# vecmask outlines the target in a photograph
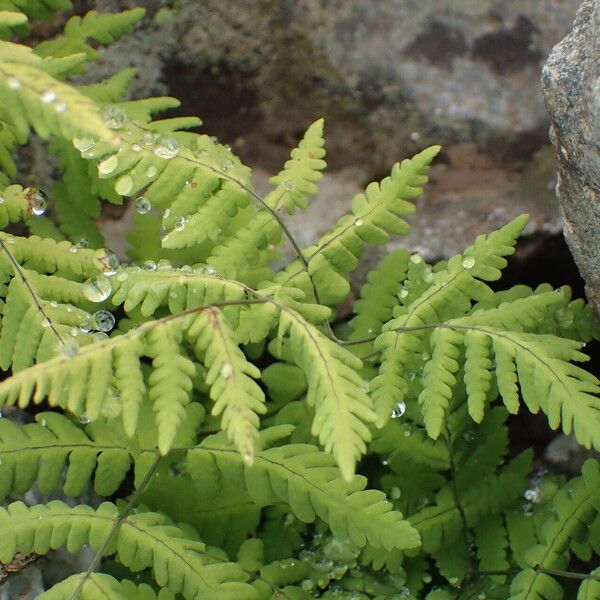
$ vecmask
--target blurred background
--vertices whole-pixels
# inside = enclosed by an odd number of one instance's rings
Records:
[[[428,260],[444,258],[462,250],[478,234],[496,228],[517,214],[528,212],[532,217],[518,257],[540,263],[539,256],[554,257],[551,273],[527,274],[530,285],[545,279],[572,283],[576,273],[564,244],[554,191],[556,180],[553,151],[548,140],[549,121],[540,92],[540,70],[552,47],[570,30],[579,0],[202,0],[86,0],[75,4],[81,15],[90,9],[113,10],[144,6],[148,15],[142,26],[103,53],[100,62],[91,67],[90,78],[105,76],[130,65],[139,68],[133,97],[168,94],[183,102],[177,114],[199,115],[204,121],[203,131],[217,136],[254,169],[257,188],[265,191],[268,177],[280,168],[294,144],[313,120],[325,115],[329,167],[317,199],[290,225],[301,243],[309,243],[330,226],[347,208],[350,200],[365,184],[388,173],[393,163],[435,142],[444,148],[431,173],[431,181],[412,221],[411,239],[398,242],[420,250]]]

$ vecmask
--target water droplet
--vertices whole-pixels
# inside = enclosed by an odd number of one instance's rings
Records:
[[[427,574],[424,574],[422,578],[423,582],[428,583],[429,583],[432,581],[432,577],[430,574],[426,573]]]
[[[390,490],[390,497],[393,499],[399,499],[401,495],[401,491],[399,487],[397,486],[393,486]]]
[[[296,519],[294,514],[292,513],[286,513],[285,517],[284,518],[284,524],[285,526],[289,526],[293,524],[294,523]]]
[[[118,158],[116,154],[113,154],[98,164],[97,168],[100,175],[107,175],[111,173],[115,170],[118,165]]]
[[[92,421],[84,411],[79,417],[80,424],[81,423],[85,425],[90,423]]]
[[[410,437],[412,435],[412,431],[410,429],[406,428],[403,433],[404,436],[406,437]]]
[[[305,591],[309,591],[313,589],[314,587],[314,582],[313,580],[306,578],[308,579],[304,579],[301,583],[301,588]]]
[[[92,336],[92,341],[96,343],[102,342],[110,338],[109,337],[109,336],[105,333],[101,331],[93,333]]]
[[[183,216],[176,217],[174,229],[177,231],[183,231],[183,230],[185,226],[185,221]]]
[[[160,259],[157,265],[157,270],[165,271],[167,270],[171,270],[172,267],[171,262],[165,259]]]
[[[42,418],[40,422],[40,424],[42,427],[46,427],[47,425],[47,420],[44,418]]]
[[[83,285],[83,294],[85,298],[92,302],[102,302],[108,298],[112,290],[112,285],[108,277],[102,275],[98,275],[87,280]]]
[[[360,219],[356,219],[354,223],[355,226],[358,227],[362,226],[364,224],[363,220],[359,218]]]
[[[538,503],[541,501],[539,488],[532,488],[525,490],[524,495],[523,493],[524,498],[530,502],[534,503]]]
[[[470,269],[474,267],[476,262],[475,258],[472,256],[465,256],[462,261],[462,266],[466,269]]]
[[[115,190],[118,194],[122,196],[129,195],[133,187],[133,178],[129,175],[123,175],[116,180],[115,186]]]
[[[127,120],[127,116],[125,111],[123,108],[116,106],[112,105],[110,106],[106,106],[102,111],[102,118],[106,126],[111,129],[116,130],[122,129],[125,124]]]
[[[391,418],[393,419],[401,417],[405,414],[406,410],[406,406],[405,402],[399,402],[395,405],[397,406],[392,410],[391,414]]]
[[[109,276],[109,277],[115,275],[119,266],[119,260],[115,253],[110,250],[106,248],[98,250],[95,254],[96,257],[101,264],[104,275]]]
[[[410,136],[409,136],[411,140],[416,142],[417,141],[419,140],[421,136],[419,132],[415,131],[414,131],[412,132],[411,132]]]
[[[179,143],[176,139],[172,137],[160,139],[155,147],[154,151],[156,155],[162,158],[167,159],[172,159],[178,154],[179,150]]]
[[[46,212],[48,205],[48,198],[46,194],[42,190],[35,188],[31,188],[26,195],[31,213],[36,216],[41,216]]]
[[[155,271],[157,267],[156,263],[152,260],[149,260],[145,261],[142,268],[146,271]]]
[[[293,189],[294,185],[291,179],[285,179],[283,183],[283,188],[289,191],[290,191]]]
[[[136,210],[139,214],[144,215],[148,213],[151,209],[151,204],[149,200],[143,196],[139,196],[135,201],[135,206]]]
[[[65,340],[60,346],[60,351],[63,356],[71,358],[77,355],[79,350],[78,344],[73,340]]]
[[[417,264],[423,261],[422,257],[417,253],[413,253],[410,258],[411,262],[415,264]]]
[[[216,270],[211,266],[208,266],[206,269],[206,273],[209,275],[214,275],[216,274]]]
[[[83,320],[79,323],[79,328],[81,332],[85,334],[90,332],[92,328],[92,324],[87,319]]]
[[[42,321],[42,327],[47,328],[51,326],[51,323],[49,319],[48,318],[44,318]]]
[[[72,327],[70,331],[70,335],[73,337],[77,337],[79,334],[80,333],[78,328],[74,327]]]
[[[74,308],[71,304],[67,304],[65,307],[67,312],[71,313],[74,309]]]
[[[7,84],[10,89],[15,90],[20,88],[21,87],[21,83],[19,79],[15,77],[9,77],[7,81]]]
[[[136,152],[140,152],[141,151],[141,147],[139,144],[135,143],[131,146],[132,151]]]
[[[148,178],[152,178],[156,176],[158,171],[156,167],[152,165],[148,167],[146,171],[146,175]]]
[[[76,239],[75,243],[75,247],[78,249],[83,249],[87,248],[89,244],[89,240],[85,237],[83,236]]]
[[[58,302],[56,300],[52,300],[50,303],[50,306],[53,308],[57,308],[58,306]]]
[[[5,202],[5,198],[1,196],[0,197],[0,204],[4,204]]]
[[[156,139],[157,139],[157,135],[153,133],[149,132],[148,132],[144,134],[140,140],[141,145],[146,148],[149,148],[153,146]]]
[[[40,97],[42,102],[46,104],[49,104],[53,102],[56,98],[56,92],[53,90],[45,90],[41,95]]]
[[[228,379],[232,376],[233,372],[233,368],[231,364],[229,363],[224,363],[221,368],[220,373],[221,377],[225,378],[223,379]]]
[[[93,316],[94,321],[95,325],[95,329],[101,332],[107,332],[112,330],[115,324],[115,319],[113,315],[109,311],[101,310],[96,312]]]
[[[382,456],[381,459],[381,464],[384,466],[388,466],[389,464],[389,458],[386,456]]]
[[[85,152],[90,150],[94,147],[95,143],[92,138],[73,138],[73,146],[81,152]]]
[[[55,104],[54,108],[55,112],[60,114],[65,112],[67,108],[67,104],[62,101],[60,101]]]

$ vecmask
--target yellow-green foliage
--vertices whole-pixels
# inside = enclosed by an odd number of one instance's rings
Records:
[[[42,555],[62,546],[73,553],[88,544],[97,554],[87,570],[62,581],[39,596],[42,600],[309,599],[428,599],[552,600],[600,598],[600,570],[570,572],[597,559],[600,549],[600,470],[591,458],[576,479],[532,472],[532,454],[511,452],[506,418],[519,410],[543,411],[551,428],[571,433],[581,445],[600,451],[600,381],[573,363],[587,360],[582,346],[599,333],[589,307],[564,288],[518,286],[498,292],[487,284],[498,280],[528,218],[522,215],[495,232],[480,236],[465,252],[433,266],[403,248],[389,255],[369,274],[346,325],[332,328],[337,306],[348,299],[351,277],[368,245],[382,245],[409,230],[404,217],[412,212],[440,147],[430,147],[392,166],[390,174],[351,200],[346,214],[312,246],[300,248],[281,216],[306,207],[326,167],[322,118],[311,124],[263,199],[253,190],[250,170],[212,136],[189,132],[201,123],[196,117],[155,120],[154,115],[179,104],[173,97],[126,100],[135,71],[128,69],[103,82],[78,86],[68,80],[100,55],[96,45],[111,43],[132,29],[145,13],[139,9],[104,15],[93,12],[66,20],[63,34],[30,48],[25,42],[29,19],[44,19],[71,6],[67,0],[0,0],[0,369],[0,406],[39,407],[32,423],[0,421],[0,562],[9,563],[17,553]],[[48,186],[50,199],[36,187],[22,188],[14,151],[34,134],[46,138],[57,177]],[[136,207],[125,262],[106,249],[97,223],[104,202]],[[34,486],[42,493],[80,498],[91,485],[104,502],[68,505],[60,501],[28,506],[19,498]],[[292,247],[295,258],[282,268],[273,267],[283,241]]]

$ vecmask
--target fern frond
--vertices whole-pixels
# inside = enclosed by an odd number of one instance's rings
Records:
[[[210,387],[210,395],[215,404],[211,413],[216,416],[222,414],[222,429],[226,431],[229,439],[241,453],[245,461],[251,464],[253,460],[255,442],[258,435],[259,415],[266,413],[264,394],[252,378],[256,379],[260,377],[260,370],[247,361],[235,340],[235,336],[220,310],[213,308],[208,308],[195,317],[194,321],[188,331],[188,336],[194,341],[196,354],[208,370],[205,380]]]
[[[94,103],[71,86],[60,81],[47,72],[52,69],[52,63],[46,63],[28,48],[0,40],[0,106],[10,107],[10,112],[6,108],[0,109],[0,119],[13,125],[21,135],[27,135],[32,126],[41,137],[55,135],[70,139],[77,136],[89,136],[96,139],[111,139],[111,133],[102,120]]]
[[[108,45],[116,41],[132,30],[137,23],[143,18],[145,11],[142,7],[117,13],[110,13],[100,14],[94,10],[87,13],[82,17],[74,16],[67,21],[62,35],[54,39],[41,42],[34,49],[35,53],[42,57],[55,57],[66,56],[78,53],[84,53],[88,60],[97,60],[100,54],[86,42],[90,39],[104,45]]]
[[[265,250],[280,243],[282,238],[281,226],[275,219],[271,211],[277,211],[284,209],[291,215],[296,208],[306,208],[309,198],[317,192],[316,184],[322,177],[321,171],[325,168],[326,164],[324,160],[323,119],[319,119],[308,128],[298,146],[291,153],[291,158],[284,164],[284,169],[269,181],[276,188],[265,197],[264,203],[270,210],[262,207],[247,225],[239,230],[230,238],[216,248],[207,262],[212,265],[221,273],[244,281],[249,268],[264,264],[269,255]]]
[[[308,262],[308,273],[323,304],[332,305],[339,303],[349,293],[348,273],[354,269],[363,253],[366,244],[381,245],[387,243],[390,234],[402,235],[407,233],[408,225],[401,217],[414,212],[414,206],[409,201],[419,196],[426,181],[430,163],[440,150],[440,146],[432,146],[414,157],[394,166],[390,175],[378,183],[372,182],[366,189],[364,194],[358,194],[352,201],[351,213],[344,216],[314,245],[302,251]],[[312,297],[312,286],[300,277],[304,271],[299,262],[295,260],[290,266],[277,275],[276,282],[286,285],[292,283],[307,293],[308,297]]]
[[[297,517],[304,522],[313,522],[317,516],[327,523],[336,537],[350,540],[360,548],[368,544],[378,548],[399,549],[415,547],[419,541],[418,535],[402,518],[402,514],[392,511],[382,492],[364,489],[367,480],[360,476],[353,476],[350,480],[342,479],[332,457],[313,446],[301,444],[290,444],[256,452],[252,466],[246,465],[240,455],[224,442],[221,435],[207,437],[198,447],[188,452],[187,466],[191,476],[201,481],[209,475],[218,479],[226,474],[238,473],[239,480],[244,481],[252,500],[259,506],[265,506],[278,501],[286,502]]]
[[[507,265],[504,257],[513,253],[517,236],[525,225],[527,217],[520,217],[488,236],[479,236],[474,245],[468,248],[463,255],[456,256],[448,261],[447,268],[434,274],[430,273],[428,287],[407,306],[397,307],[394,312],[394,319],[387,322],[375,343],[376,348],[383,353],[379,375],[372,380],[370,388],[378,418],[378,425],[382,427],[388,420],[395,403],[404,401],[408,388],[406,381],[406,366],[416,355],[428,350],[428,339],[434,335],[427,326],[442,323],[450,318],[466,314],[471,308],[472,300],[481,301],[492,295],[492,291],[482,280],[492,281],[500,277],[500,269]],[[439,350],[434,360],[425,373],[431,382],[439,380],[442,384],[439,394],[429,394],[430,387],[422,393],[420,401],[429,423],[429,431],[434,437],[438,434],[458,366],[456,362],[457,352],[450,339],[456,337],[451,333],[435,333],[445,347]]]
[[[48,20],[55,12],[68,10],[72,8],[72,4],[70,0],[2,0],[2,8],[5,10],[11,10],[17,12],[21,12],[32,19],[41,20]]]
[[[4,499],[10,492],[25,494],[37,480],[41,493],[53,493],[58,487],[66,464],[66,478],[63,490],[67,496],[76,497],[81,496],[94,474],[94,488],[101,496],[108,496],[115,492],[125,478],[130,467],[133,450],[123,446],[106,425],[96,426],[91,430],[84,431],[70,420],[58,413],[47,412],[36,415],[37,423],[20,426],[6,419],[0,419],[0,498]]]
[[[544,569],[564,569],[568,563],[568,552],[570,540],[575,537],[591,523],[599,511],[600,503],[600,469],[597,461],[590,459],[582,466],[582,476],[565,484],[554,497],[553,502],[554,512],[549,514],[541,530],[540,543],[529,551],[527,558],[530,567],[523,570],[513,580],[510,590],[511,595],[509,600],[560,600],[563,596],[562,588],[551,575],[543,572]]]
[[[187,599],[192,600],[198,597],[216,599],[256,598],[253,589],[243,582],[248,578],[235,563],[217,562],[203,555],[204,546],[201,542],[184,537],[183,532],[158,513],[138,513],[133,514],[122,523],[108,549],[106,554],[115,554],[119,562],[135,571],[150,567],[159,586],[166,587],[173,593],[180,593]],[[16,552],[45,554],[51,549],[66,547],[69,552],[76,552],[88,543],[96,552],[114,527],[119,514],[116,506],[106,501],[95,510],[85,505],[71,507],[59,501],[53,501],[46,505],[27,506],[18,501],[0,510],[0,523],[3,533],[3,544],[0,550],[0,561],[9,562]]]
[[[359,300],[355,303],[353,308],[355,315],[349,322],[352,332],[348,339],[350,341],[357,341],[380,334],[384,324],[392,318],[394,308],[398,303],[398,295],[400,291],[400,285],[405,279],[409,263],[409,253],[403,248],[389,254],[372,270],[367,274],[367,281],[361,289]],[[351,347],[358,356],[363,357],[372,352],[374,343],[369,342]]]
[[[315,408],[315,416],[312,427],[312,434],[317,436],[327,452],[331,452],[346,479],[350,480],[354,473],[356,461],[366,452],[366,444],[371,438],[367,424],[373,421],[375,417],[370,400],[364,388],[364,383],[357,371],[363,363],[351,353],[323,335],[319,330],[290,309],[281,313],[278,338],[281,345],[285,336],[289,336],[289,348],[294,360],[307,374],[308,382],[307,403]]]

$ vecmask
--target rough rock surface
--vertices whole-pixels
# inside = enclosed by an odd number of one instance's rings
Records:
[[[580,0],[387,0],[379,2],[351,2],[315,0],[256,0],[248,3],[231,0],[181,0],[176,3],[157,0],[88,0],[77,3],[77,11],[126,9],[136,5],[146,6],[148,17],[135,32],[105,51],[90,76],[102,77],[128,65],[140,70],[133,95],[171,94],[183,100],[180,113],[200,115],[207,129],[229,144],[251,166],[259,169],[258,181],[278,170],[305,127],[318,116],[325,115],[330,176],[313,209],[304,215],[298,229],[314,240],[348,205],[352,192],[385,174],[396,161],[434,142],[445,146],[432,173],[433,183],[420,203],[409,244],[419,246],[428,257],[444,257],[463,248],[477,235],[524,211],[533,216],[528,231],[540,240],[562,229],[553,192],[553,158],[535,154],[546,142],[548,121],[539,89],[540,68],[553,45],[568,31]]]
[[[565,224],[565,236],[582,275],[586,281],[588,297],[594,302],[597,313],[600,314],[600,4],[592,0],[585,0],[578,11],[573,31],[555,47],[543,70],[543,90],[546,104],[552,120],[551,138],[557,152],[559,168],[559,200]]]

